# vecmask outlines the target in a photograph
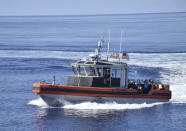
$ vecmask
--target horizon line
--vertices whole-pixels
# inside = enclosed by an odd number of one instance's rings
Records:
[[[179,13],[186,13],[186,11],[177,11],[179,12],[175,11],[177,12],[147,12],[141,13],[143,12],[135,13],[117,13],[109,14],[111,13],[106,14],[108,13],[104,14],[75,14],[63,15],[65,14],[61,15],[0,15],[0,17],[49,17],[47,16],[51,17],[62,16],[68,17],[73,16],[105,16],[120,15],[133,15],[148,14],[164,14]]]

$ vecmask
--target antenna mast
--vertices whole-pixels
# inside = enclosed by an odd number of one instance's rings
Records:
[[[110,43],[110,29],[108,33],[109,33],[109,36],[108,45],[107,52],[107,61],[109,57],[109,55]]]
[[[120,56],[122,52],[122,44],[123,38],[122,40],[123,31],[121,31],[121,34],[120,45],[119,58],[119,63],[120,61]]]
[[[121,35],[120,44],[120,54],[122,50],[122,46],[123,38],[122,40],[123,31],[121,31]]]

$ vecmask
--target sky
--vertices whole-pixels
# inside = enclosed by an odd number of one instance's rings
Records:
[[[5,16],[36,15],[78,15],[99,14],[124,14],[143,13],[148,13],[169,12],[186,12],[186,0],[0,0],[0,16]]]

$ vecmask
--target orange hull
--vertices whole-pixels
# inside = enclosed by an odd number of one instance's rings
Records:
[[[33,85],[33,89],[32,91],[33,93],[42,94],[46,94],[61,95],[78,96],[97,97],[105,97],[124,98],[137,98],[162,99],[171,99],[171,91],[163,90],[152,90],[147,94],[140,94],[137,90],[133,89],[129,89],[113,88],[108,88],[90,87],[81,87],[62,85],[58,85],[46,84],[36,83]]]

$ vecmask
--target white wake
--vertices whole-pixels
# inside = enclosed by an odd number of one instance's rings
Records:
[[[88,102],[84,102],[79,104],[74,104],[64,105],[63,108],[68,109],[72,109],[87,110],[120,110],[135,109],[139,109],[152,107],[156,105],[163,104],[161,103],[155,103],[149,104],[145,103],[139,104],[119,104],[115,102],[109,103],[104,103]]]
[[[139,109],[153,107],[153,106],[163,104],[162,101],[160,104],[160,102],[148,104],[147,103],[137,104],[119,104],[115,102],[109,103],[104,103],[88,102],[84,102],[77,104],[73,104],[69,102],[67,103],[63,106],[57,108],[71,109],[86,110],[118,110],[135,109]],[[40,98],[37,99],[33,100],[32,99],[29,103],[28,101],[28,105],[32,105],[37,106],[43,108],[54,108],[49,106]]]
[[[32,105],[44,108],[48,108],[49,107],[41,98],[37,98],[39,99],[32,100],[27,103],[28,105]]]
[[[169,101],[172,103],[185,103],[186,105],[186,85],[174,85],[172,86],[171,87],[172,95],[172,99]]]

